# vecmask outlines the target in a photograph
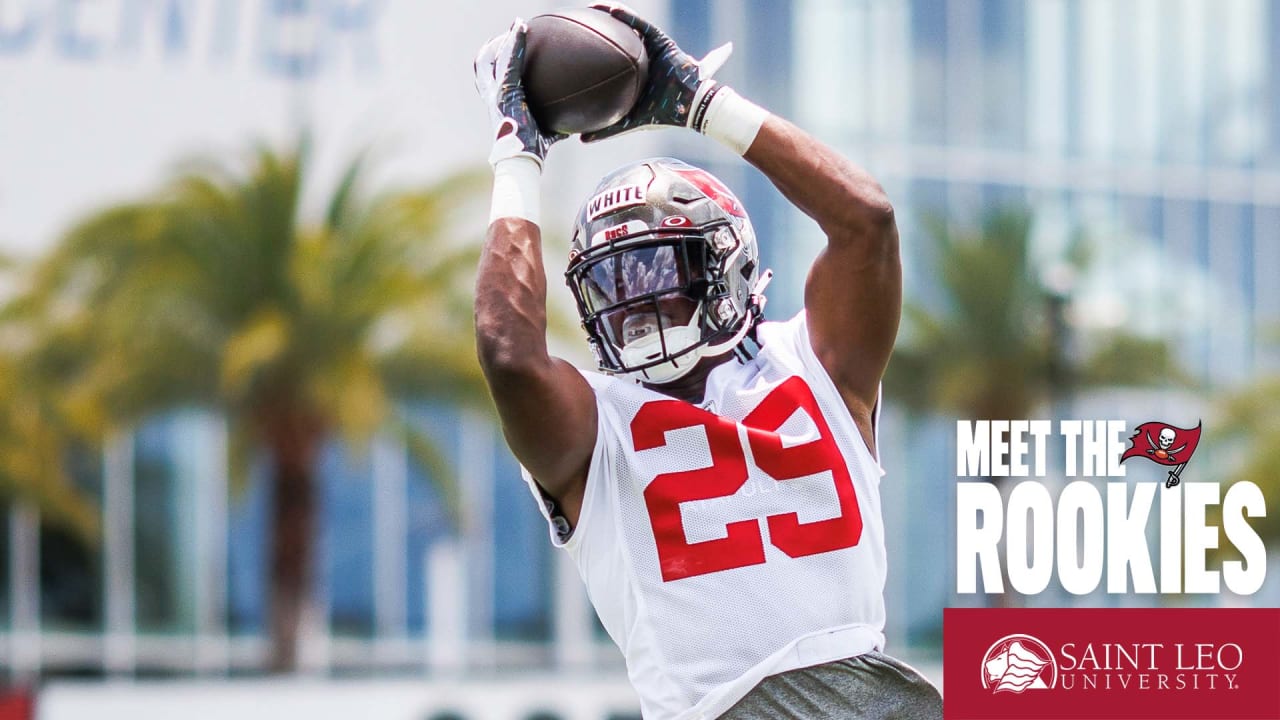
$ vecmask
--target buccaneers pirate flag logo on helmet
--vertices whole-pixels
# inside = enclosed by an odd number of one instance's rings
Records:
[[[1130,440],[1132,446],[1121,456],[1121,462],[1133,457],[1143,457],[1161,465],[1176,468],[1169,471],[1165,487],[1170,488],[1180,483],[1180,474],[1198,446],[1201,434],[1201,423],[1191,429],[1184,429],[1165,423],[1156,421],[1139,424]]]

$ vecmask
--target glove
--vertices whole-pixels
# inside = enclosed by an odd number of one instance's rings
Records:
[[[516,157],[528,157],[541,166],[551,145],[567,136],[560,134],[547,134],[540,130],[529,109],[521,79],[525,59],[527,24],[518,17],[508,31],[493,38],[481,47],[474,63],[475,81],[479,93],[488,106],[495,137],[489,158],[490,164],[496,166],[499,161]]]
[[[682,50],[661,30],[638,16],[624,5],[617,3],[601,3],[590,7],[604,12],[629,25],[642,36],[649,60],[649,81],[631,112],[621,120],[606,128],[580,136],[583,142],[593,142],[638,129],[650,129],[657,126],[689,127],[701,132],[707,105],[718,86],[711,78],[732,53],[732,42],[711,51],[700,62]]]

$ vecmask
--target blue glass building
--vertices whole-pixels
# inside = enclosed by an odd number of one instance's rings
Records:
[[[1280,0],[1131,0],[744,0],[672,0],[667,25],[683,47],[698,55],[731,38],[737,51],[722,75],[745,95],[788,117],[869,168],[880,178],[897,206],[909,295],[928,299],[931,285],[920,220],[931,212],[968,224],[986,207],[1016,203],[1034,209],[1037,250],[1049,259],[1080,226],[1101,240],[1079,323],[1121,323],[1172,339],[1185,365],[1211,388],[1227,388],[1277,369],[1275,350],[1257,341],[1280,317]],[[35,673],[226,674],[256,669],[264,651],[267,496],[260,481],[237,487],[217,459],[226,454],[225,432],[216,416],[184,412],[156,420],[82,458],[78,481],[103,507],[103,546],[87,550],[19,506],[0,515],[0,664],[19,679]],[[464,646],[468,667],[619,664],[619,658],[593,620],[574,573],[550,546],[541,520],[499,435],[485,419],[431,407],[417,416],[449,452],[467,499],[462,518],[449,517],[432,482],[386,437],[364,454],[333,447],[324,453],[317,626],[326,632],[304,652],[305,664],[319,671],[421,670]],[[908,421],[889,397],[882,430],[885,508],[893,566],[888,589],[891,650],[937,647],[944,605],[975,601],[954,596],[950,423]],[[779,319],[799,310],[803,276],[824,239],[759,173],[701,138],[671,133],[665,151],[709,167],[737,191],[753,217],[767,264],[776,270],[768,314]],[[1161,399],[1145,396],[1123,407],[1161,410]]]

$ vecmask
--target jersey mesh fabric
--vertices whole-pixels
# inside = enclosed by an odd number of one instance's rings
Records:
[[[706,411],[735,422],[732,431],[720,428],[717,446],[701,424],[670,421],[655,447],[638,451],[632,423],[644,405],[657,403],[645,413],[661,418],[673,411],[685,416],[670,398],[618,379],[585,372],[597,396],[600,426],[578,525],[564,546],[575,559],[603,625],[623,652],[646,717],[696,717],[729,707],[765,675],[828,660],[784,652],[801,639],[835,629],[857,628],[861,639],[836,656],[853,655],[883,646],[885,554],[878,487],[882,471],[867,448],[836,389],[812,352],[803,312],[786,323],[764,323],[758,332],[764,347],[753,361],[720,365],[708,378]],[[856,545],[793,557],[774,544],[768,518],[794,513],[802,526],[842,515],[833,470],[777,481],[758,466],[743,420],[785,383],[795,389],[797,377],[806,385],[822,417],[814,419],[800,406],[775,431],[783,449],[818,440],[821,421],[826,423],[855,491],[863,529]],[[658,476],[712,467],[742,467],[712,454],[734,456],[733,430],[748,479],[731,495],[678,503],[682,539],[698,552],[699,544],[725,537],[732,522],[747,536],[759,535],[765,561],[673,578],[669,562],[665,581],[652,506],[646,505],[645,490]],[[707,481],[706,473],[686,481]]]

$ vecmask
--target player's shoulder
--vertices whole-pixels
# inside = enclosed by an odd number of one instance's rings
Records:
[[[615,376],[597,371],[585,369],[574,366],[579,373],[588,383],[593,390],[597,393],[609,388],[614,384],[622,381]]]
[[[786,342],[792,342],[796,336],[802,333],[807,336],[807,313],[803,308],[786,320],[776,321],[762,321],[757,328],[757,335],[762,346],[767,345],[772,341],[779,340]]]
[[[629,378],[623,377],[608,373],[592,370],[577,368],[578,371],[588,383],[597,398],[606,400],[623,396],[627,396],[643,390],[642,386]]]
[[[787,320],[762,322],[758,327],[756,333],[760,347],[759,358],[764,361],[780,365],[789,370],[796,371],[808,364],[804,361],[813,354],[808,332],[806,311],[802,309]]]
[[[578,368],[579,372],[589,384],[596,399],[602,422],[606,426],[611,424],[612,414],[617,413],[619,418],[626,417],[627,409],[637,407],[654,398],[657,394],[645,388],[630,378],[596,371]]]

